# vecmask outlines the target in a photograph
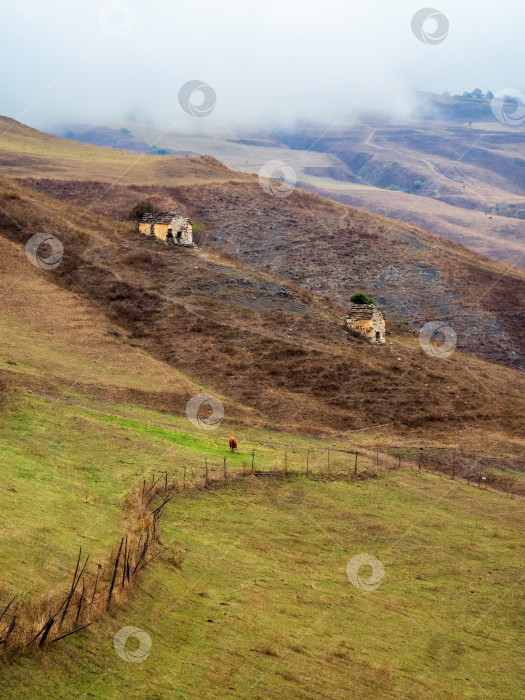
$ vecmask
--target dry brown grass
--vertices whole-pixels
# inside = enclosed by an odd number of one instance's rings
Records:
[[[116,350],[124,343],[129,371],[136,371],[128,343],[132,340],[147,355],[191,376],[194,380],[231,399],[226,409],[231,420],[254,424],[275,423],[317,435],[389,424],[393,431],[416,430],[424,433],[477,426],[515,436],[523,427],[523,375],[456,352],[446,361],[428,357],[420,349],[415,337],[405,334],[390,336],[392,344],[378,349],[345,334],[340,326],[344,308],[294,284],[288,285],[250,267],[229,266],[226,257],[217,262],[215,253],[171,249],[135,234],[127,223],[119,225],[90,213],[79,230],[67,230],[74,209],[19,185],[4,184],[4,207],[13,219],[22,223],[22,229],[8,220],[4,233],[11,239],[2,262],[25,272],[14,289],[17,317],[34,317],[34,296],[23,290],[26,284],[44,284],[58,296],[51,333],[56,334],[72,320],[60,311],[60,300],[71,294],[84,296],[86,308],[94,304],[102,323],[111,325]],[[20,249],[30,234],[42,229],[58,235],[64,243],[68,260],[50,275],[28,265]],[[171,394],[135,393],[133,399],[155,407],[183,413],[188,394],[182,390]]]
[[[182,184],[177,187],[117,185],[109,190],[103,182],[80,183],[55,180],[27,180],[28,184],[61,199],[122,219],[139,195],[161,193],[170,206],[182,206],[193,221],[207,223],[201,236],[204,245],[213,245],[225,263],[238,267],[245,261],[251,268],[287,279],[289,283],[307,285],[316,296],[328,298],[328,303],[344,304],[355,289],[364,289],[381,302],[394,322],[400,317],[419,327],[426,321],[444,317],[459,330],[461,347],[490,360],[520,365],[524,363],[524,331],[520,321],[525,295],[525,274],[518,268],[511,269],[478,257],[466,249],[411,226],[355,210],[297,190],[289,199],[274,204],[249,177],[244,181],[194,185]],[[392,270],[385,293],[384,270]]]

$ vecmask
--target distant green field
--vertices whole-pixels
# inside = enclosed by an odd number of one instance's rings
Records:
[[[163,559],[150,567],[126,607],[116,610],[85,631],[59,643],[46,653],[22,658],[0,674],[0,693],[7,698],[254,698],[508,698],[522,698],[520,676],[524,671],[520,637],[523,630],[521,581],[523,552],[522,504],[426,474],[400,471],[357,483],[321,483],[297,477],[285,482],[251,477],[215,492],[188,495],[169,504],[162,529]],[[349,559],[363,552],[378,558],[384,567],[384,580],[375,590],[364,590],[351,584],[345,572]],[[141,663],[131,663],[118,656],[113,647],[114,635],[125,626],[137,626],[151,638],[150,655]]]

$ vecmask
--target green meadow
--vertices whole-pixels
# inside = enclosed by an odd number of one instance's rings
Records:
[[[196,428],[186,419],[128,406],[91,402],[83,407],[27,396],[5,405],[1,432],[5,489],[1,489],[2,602],[12,595],[36,595],[67,583],[80,544],[96,560],[118,541],[123,531],[122,504],[126,493],[154,472],[167,471],[181,479],[185,464],[188,484],[203,484],[205,459],[213,478],[220,479],[225,455],[229,473],[245,473],[244,477],[176,496],[166,507],[161,523],[161,555],[144,573],[125,605],[94,621],[90,628],[50,646],[46,651],[33,650],[1,667],[0,696],[8,698],[324,698],[521,698],[523,686],[523,503],[439,477],[407,469],[374,471],[373,461],[364,463],[370,476],[354,481],[351,456],[332,449],[330,474],[326,464],[329,443],[258,429],[241,429],[239,455],[228,453],[227,439],[231,425],[211,431]],[[349,560],[364,553],[380,561],[385,573],[373,591],[354,586],[345,573]],[[114,635],[127,626],[139,627],[151,642],[138,664],[121,658],[114,649]],[[284,471],[285,451],[290,473],[277,477],[251,475],[251,455],[255,448],[255,469]],[[359,572],[366,583],[372,572],[366,563]],[[308,449],[312,475],[305,477],[305,460]],[[127,642],[132,658],[135,641]]]

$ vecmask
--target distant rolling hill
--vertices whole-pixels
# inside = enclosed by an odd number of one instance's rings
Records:
[[[167,148],[160,148],[153,143],[149,144],[131,133],[128,128],[122,127],[117,129],[103,126],[85,126],[76,124],[65,127],[61,127],[53,131],[56,135],[72,140],[94,145],[126,150],[138,153],[146,153],[154,155],[172,155],[176,156],[193,155],[200,155],[197,153],[193,153],[189,151],[178,151]]]
[[[283,160],[297,172],[298,186],[337,200],[410,223],[465,245],[475,251],[514,266],[525,267],[525,247],[522,222],[525,215],[525,132],[523,128],[506,126],[495,120],[486,99],[483,103],[483,116],[469,124],[468,119],[418,120],[395,125],[373,115],[365,121],[346,125],[300,124],[291,129],[280,129],[230,136],[165,132],[143,125],[129,125],[138,136],[168,149],[213,155],[232,169],[256,173],[267,160]],[[477,100],[430,96],[439,103],[472,106]]]
[[[362,183],[376,188],[358,188],[351,183],[345,191],[340,182],[309,182],[317,191],[338,200],[410,222],[468,246],[481,253],[510,264],[525,267],[525,239],[523,234],[525,213],[525,131],[520,128],[505,127],[501,124],[482,123],[471,126],[427,121],[396,125],[366,126],[362,125],[331,129],[325,135],[320,127],[304,128],[280,135],[281,140],[293,150],[322,152],[333,156],[347,168],[350,174],[348,182],[353,183],[357,177]]]

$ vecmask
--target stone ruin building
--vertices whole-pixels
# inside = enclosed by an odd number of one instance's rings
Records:
[[[138,225],[138,231],[148,236],[153,237],[163,241],[168,244],[193,247],[193,234],[191,222],[179,212],[163,212],[158,214],[147,213],[142,216]]]
[[[352,304],[350,308],[349,314],[344,320],[344,327],[364,337],[372,344],[381,344],[385,343],[385,318],[383,312],[376,306],[372,304]]]

